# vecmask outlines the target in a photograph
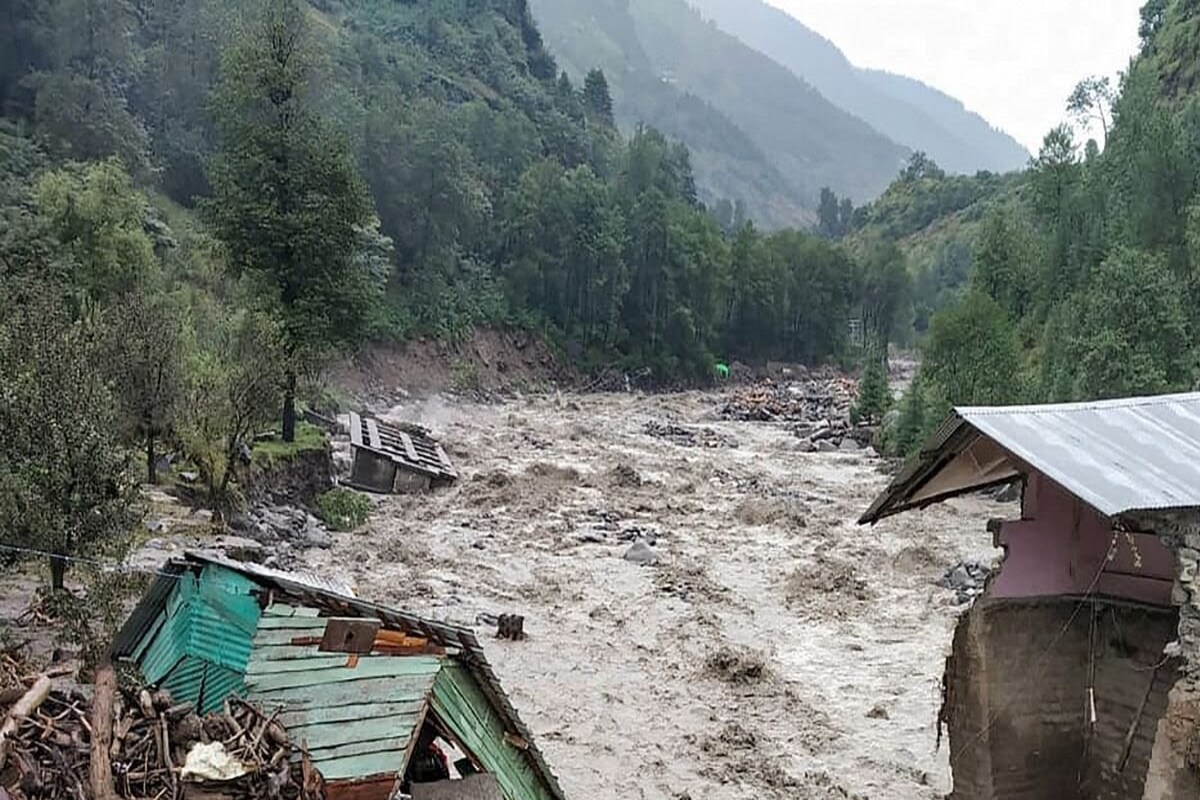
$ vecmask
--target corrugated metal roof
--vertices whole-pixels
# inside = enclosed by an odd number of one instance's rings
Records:
[[[866,524],[914,506],[907,501],[960,450],[979,435],[988,437],[1022,463],[1046,476],[1105,516],[1113,517],[1132,512],[1200,507],[1200,392],[1061,405],[957,408],[914,463],[909,465],[859,521]]]

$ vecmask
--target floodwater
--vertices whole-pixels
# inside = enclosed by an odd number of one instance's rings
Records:
[[[863,454],[803,454],[786,426],[715,421],[716,394],[691,393],[661,397],[627,395],[529,398],[495,406],[432,401],[394,409],[396,418],[428,424],[442,440],[461,474],[459,484],[431,495],[381,498],[365,530],[339,536],[333,549],[308,553],[313,564],[350,579],[364,598],[471,625],[479,614],[522,613],[529,638],[521,642],[486,640],[487,655],[569,797],[716,800],[859,797],[886,800],[940,797],[951,789],[946,746],[936,747],[941,676],[958,612],[953,595],[933,582],[960,560],[992,557],[985,519],[1012,511],[977,497],[892,519],[870,529],[854,523],[887,481],[879,460]],[[736,441],[739,447],[686,447],[649,436],[642,427],[652,421],[708,427]],[[633,538],[654,538],[660,563],[646,567],[622,559]]]

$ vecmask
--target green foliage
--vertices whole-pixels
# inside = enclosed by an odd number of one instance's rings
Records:
[[[361,233],[370,220],[370,200],[353,164],[346,140],[315,112],[312,93],[313,45],[305,10],[297,0],[269,0],[227,53],[215,99],[222,145],[209,170],[214,196],[203,206],[217,236],[226,244],[232,269],[261,283],[282,329],[288,380],[283,421],[285,441],[294,438],[296,370],[324,355],[333,346],[358,343],[365,331],[372,299],[370,275],[357,257]]]
[[[210,319],[196,321],[196,341],[190,343],[182,406],[176,430],[187,456],[196,464],[214,506],[226,506],[231,500],[229,491],[234,469],[243,446],[248,446],[255,433],[273,418],[279,406],[282,375],[281,356],[285,343],[278,324],[265,314],[246,311],[218,312]]]
[[[307,453],[324,452],[328,450],[329,444],[326,434],[320,427],[301,420],[297,425],[295,439],[292,443],[284,441],[280,438],[269,438],[254,442],[251,451],[251,461],[267,464],[290,460]]]
[[[940,423],[940,419],[934,419],[925,387],[919,375],[900,400],[898,406],[899,412],[891,429],[886,431],[885,448],[891,454],[904,457],[913,455],[924,442],[928,431],[932,426]]]
[[[107,312],[106,374],[110,376],[116,393],[121,424],[128,442],[141,443],[145,449],[148,482],[157,483],[155,444],[171,433],[183,391],[183,310],[168,294],[149,295],[143,290],[135,290],[124,297],[119,307]]]
[[[850,412],[852,421],[856,424],[860,421],[878,425],[892,406],[894,401],[890,388],[882,354],[878,352],[868,352],[862,377],[859,385],[857,400]]]
[[[316,501],[321,517],[333,531],[351,532],[365,524],[372,508],[370,500],[364,494],[340,487],[330,490],[319,496]]]
[[[1080,303],[1081,314],[1075,346],[1076,396],[1090,398],[1105,398],[1162,393],[1189,384],[1191,377],[1193,340],[1189,339],[1181,288],[1161,258],[1130,250],[1118,250],[1109,255],[1092,277],[1087,291]]]
[[[1018,342],[1011,322],[997,302],[983,293],[977,291],[969,294],[961,304],[940,313],[934,317],[924,351],[923,376],[934,384],[947,402],[953,405],[1003,405],[1020,400],[1022,393]]]
[[[58,264],[65,272],[64,277],[78,294],[80,305],[109,302],[128,291],[149,275],[156,263],[152,241],[146,231],[148,205],[144,195],[136,189],[119,162],[109,160],[97,163],[72,165],[40,175],[33,189],[33,197],[46,230],[59,244]]]
[[[137,516],[135,483],[130,456],[120,445],[115,403],[98,365],[102,358],[99,333],[91,322],[73,320],[56,286],[24,282],[0,286],[0,306],[7,310],[0,327],[0,426],[4,433],[4,447],[0,449],[0,533],[2,543],[41,550],[65,557],[122,555]],[[67,561],[51,559],[52,587],[62,590]]]

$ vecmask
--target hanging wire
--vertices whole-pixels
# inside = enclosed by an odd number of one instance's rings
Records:
[[[137,567],[119,562],[57,554],[42,550],[0,544],[0,551],[9,552],[24,555],[44,557],[54,561],[82,564],[97,567],[109,572],[156,575],[161,577],[180,578],[184,575],[145,567]]]

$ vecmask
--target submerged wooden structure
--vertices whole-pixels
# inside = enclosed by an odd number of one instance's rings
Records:
[[[442,446],[425,432],[415,427],[403,428],[388,424],[376,419],[351,413],[349,426],[353,455],[353,462],[350,484],[362,490],[383,493],[422,491],[457,480],[457,474]]]

